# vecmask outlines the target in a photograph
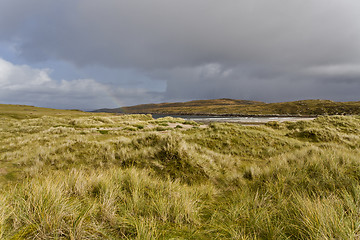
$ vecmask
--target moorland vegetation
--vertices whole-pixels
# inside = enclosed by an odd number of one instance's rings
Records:
[[[100,112],[127,113],[163,114],[182,115],[231,115],[256,116],[260,115],[305,116],[334,115],[360,115],[360,102],[336,102],[329,100],[304,100],[289,102],[268,103],[256,101],[226,99],[197,100],[186,102],[169,103],[147,104],[111,109],[100,109],[95,111]]]
[[[360,116],[323,116],[311,121],[285,122],[272,122],[259,126],[246,126],[228,123],[213,123],[206,125],[171,117],[154,119],[149,115],[117,115],[36,108],[27,106],[0,105],[0,239],[360,239]]]

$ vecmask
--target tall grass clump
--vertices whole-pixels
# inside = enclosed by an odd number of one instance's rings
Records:
[[[8,208],[3,208],[1,216],[3,233],[4,237],[45,239],[58,238],[72,238],[76,239],[97,238],[121,238],[156,239],[161,236],[178,234],[173,228],[179,228],[186,233],[191,226],[201,225],[201,211],[205,206],[203,200],[214,194],[214,189],[210,186],[200,186],[196,188],[180,184],[178,181],[161,180],[153,176],[147,171],[131,168],[126,170],[112,170],[101,172],[90,172],[79,170],[73,170],[67,173],[59,173],[47,177],[45,182],[38,177],[27,181],[8,193],[12,197],[2,201],[2,205],[6,204]]]

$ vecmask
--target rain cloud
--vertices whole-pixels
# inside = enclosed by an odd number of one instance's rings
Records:
[[[154,0],[150,1],[144,0],[127,1],[123,0],[71,0],[58,1],[36,0],[3,0],[0,4],[0,44],[11,46],[17,58],[22,59],[28,66],[49,61],[61,61],[69,63],[78,68],[90,68],[96,66],[123,71],[135,71],[145,79],[165,82],[166,88],[155,93],[149,89],[143,89],[139,86],[133,89],[134,99],[128,96],[131,91],[114,94],[121,104],[129,105],[148,102],[170,101],[217,98],[224,97],[268,101],[281,101],[314,98],[320,98],[342,101],[359,100],[360,76],[360,2],[356,0],[322,0],[312,1],[294,0],[290,1],[268,0]],[[96,102],[106,105],[111,104],[104,97],[100,100],[86,101],[89,96],[79,93],[73,107],[92,108]],[[7,83],[16,85],[18,81],[28,82],[27,87],[33,81],[19,76]],[[122,81],[113,81],[112,89],[126,89]],[[71,93],[62,103],[54,106],[60,107],[70,106]],[[33,94],[45,98],[52,98],[52,91]],[[90,80],[102,86],[109,87],[103,79]],[[61,80],[53,80],[61,90]],[[11,98],[2,96],[0,100],[9,102]],[[85,88],[82,84],[73,87]],[[84,95],[84,103],[80,102]],[[29,96],[28,103],[33,99]]]

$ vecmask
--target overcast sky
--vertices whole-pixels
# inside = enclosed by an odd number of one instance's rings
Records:
[[[305,99],[328,99],[338,101],[360,101],[360,0],[157,0],[63,0],[59,1],[39,0],[0,0],[0,103],[27,104],[46,107],[90,109],[125,106],[143,103],[200,99],[229,98],[255,100],[270,102]]]

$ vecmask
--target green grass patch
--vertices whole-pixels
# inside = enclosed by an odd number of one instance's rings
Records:
[[[109,132],[109,130],[98,130],[99,133],[104,134],[108,134]]]

